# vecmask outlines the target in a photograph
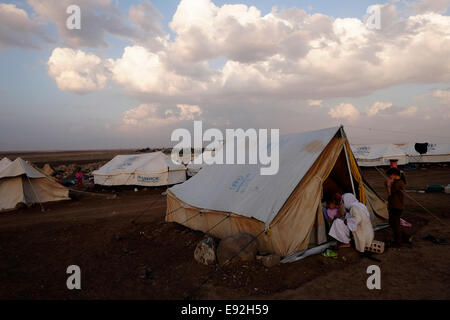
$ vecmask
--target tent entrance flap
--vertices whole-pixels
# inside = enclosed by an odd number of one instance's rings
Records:
[[[316,220],[310,234],[309,247],[320,245],[328,240],[327,237],[328,226],[327,228],[325,222],[323,219],[322,206],[322,202],[333,199],[336,193],[344,194],[345,193],[353,193],[353,186],[350,174],[350,169],[348,166],[347,157],[343,143],[337,152],[337,156],[334,164],[331,164],[328,174],[324,178],[321,188],[321,199],[316,215]]]
[[[346,193],[352,193],[353,188],[347,165],[346,156],[343,148],[337,160],[332,169],[330,173],[323,183],[323,199],[330,199],[337,193],[343,194]],[[355,187],[357,187],[357,183],[356,183]]]

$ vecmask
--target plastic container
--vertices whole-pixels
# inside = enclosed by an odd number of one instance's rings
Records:
[[[440,185],[427,185],[426,190],[424,190],[428,193],[441,193],[445,192],[445,190],[444,186]]]

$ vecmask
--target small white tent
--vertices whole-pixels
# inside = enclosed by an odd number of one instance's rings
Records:
[[[353,145],[351,146],[353,154],[357,160],[359,166],[385,166],[390,164],[390,160],[397,160],[399,165],[404,165],[408,163],[406,152],[404,150],[393,144],[373,144],[369,145]]]
[[[186,169],[184,165],[173,162],[170,157],[161,152],[154,152],[152,153],[130,155],[118,155],[99,169],[93,172],[95,184],[108,186],[127,185],[154,186],[171,185],[186,181]]]
[[[18,158],[0,170],[0,210],[14,209],[18,203],[23,203],[27,204],[36,203],[42,203],[52,201],[69,200],[69,190],[46,176],[37,170],[20,158]]]

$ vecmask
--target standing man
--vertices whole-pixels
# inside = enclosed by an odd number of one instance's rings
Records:
[[[399,247],[402,242],[402,234],[400,222],[401,215],[404,209],[404,194],[406,187],[406,179],[403,173],[396,167],[392,167],[387,170],[386,173],[388,177],[386,184],[388,196],[389,223],[393,231],[394,239],[393,243],[393,247]],[[412,240],[411,236],[408,240],[410,244]]]

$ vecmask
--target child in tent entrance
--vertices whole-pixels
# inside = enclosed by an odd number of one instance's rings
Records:
[[[342,199],[340,194],[336,193],[333,197],[327,197],[324,203],[322,203],[322,208],[323,216],[325,221],[327,232],[328,232],[331,226],[333,221],[340,216],[340,211],[344,210],[344,215],[345,213],[345,209],[343,209],[342,204]]]
[[[346,215],[345,208],[343,202],[341,193],[336,193],[332,199],[327,201],[327,210],[326,210],[329,226],[328,230],[334,229],[333,230],[332,234],[344,232],[343,236],[338,236],[339,240],[340,239],[344,241],[337,240],[339,241],[339,248],[350,247],[350,241],[348,229],[346,225],[347,224],[346,219]]]
[[[83,177],[84,177],[80,167],[78,167],[76,173],[75,177],[76,179],[76,183],[77,187],[82,187],[83,185]]]
[[[394,239],[393,246],[397,247],[401,245],[403,236],[400,221],[401,215],[404,209],[404,194],[406,187],[406,179],[402,171],[395,167],[390,167],[386,173],[388,177],[386,185],[388,196],[389,223],[393,231]],[[407,241],[408,243],[412,243],[412,237],[409,237]]]

